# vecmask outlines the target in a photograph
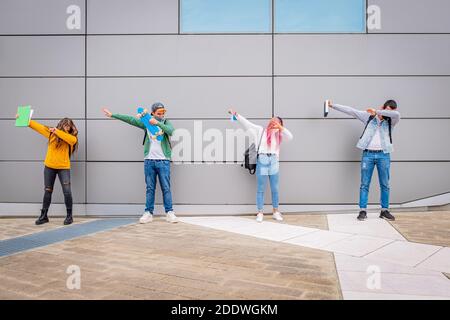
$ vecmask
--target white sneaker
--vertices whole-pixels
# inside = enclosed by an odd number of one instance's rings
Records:
[[[153,215],[149,212],[146,211],[139,220],[139,221],[141,224],[145,224],[153,221]]]
[[[273,213],[273,219],[277,221],[282,221],[284,220],[283,217],[280,212],[277,211]]]
[[[173,211],[169,211],[166,215],[166,221],[172,223],[177,223],[178,221],[178,220],[174,212]]]
[[[264,217],[263,213],[258,213],[256,217],[256,221],[260,223],[263,222]]]

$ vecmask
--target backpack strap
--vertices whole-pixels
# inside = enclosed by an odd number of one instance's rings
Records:
[[[148,133],[147,134],[147,129],[145,129],[145,132],[143,140],[142,145],[145,145],[145,141],[147,137]]]
[[[388,122],[389,128],[389,133],[390,141],[391,145],[393,143],[392,138],[392,119],[390,117],[386,117],[386,118]]]
[[[374,118],[376,116],[371,115],[368,120],[362,133],[360,137],[360,139],[362,138],[365,133],[366,130],[369,124]]]
[[[264,134],[265,129],[263,128],[260,140],[258,145],[257,152],[257,156],[258,158],[259,148],[260,150],[260,145],[261,145]]]

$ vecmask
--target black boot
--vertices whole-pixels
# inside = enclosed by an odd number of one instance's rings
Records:
[[[41,209],[41,214],[37,220],[35,222],[36,225],[40,225],[46,223],[50,222],[49,221],[47,214],[48,213],[48,209]]]
[[[64,225],[68,225],[72,224],[73,220],[72,213],[72,209],[67,209],[67,215],[64,221]]]

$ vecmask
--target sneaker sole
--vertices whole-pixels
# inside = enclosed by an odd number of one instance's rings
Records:
[[[148,221],[142,222],[144,221],[139,221],[140,224],[145,224],[153,222],[152,221]]]

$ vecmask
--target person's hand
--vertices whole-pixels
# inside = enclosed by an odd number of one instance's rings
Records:
[[[158,124],[158,122],[155,118],[151,118],[150,120],[150,124],[154,125]]]
[[[15,117],[15,119],[18,119],[19,118],[19,114],[16,114]]]
[[[106,117],[111,118],[112,114],[107,108],[103,108],[102,110],[104,113]]]
[[[333,108],[332,105],[332,104],[331,100],[328,100],[328,106],[329,108]]]
[[[237,114],[237,112],[230,108],[228,111],[229,114],[236,116]]]
[[[273,124],[273,128],[276,129],[281,130],[279,131],[283,130],[283,126],[280,124],[282,123],[276,122]]]
[[[376,114],[376,110],[372,108],[368,108],[366,111],[373,116],[377,115]]]
[[[50,133],[54,133],[56,130],[56,128],[52,127],[49,128]]]

